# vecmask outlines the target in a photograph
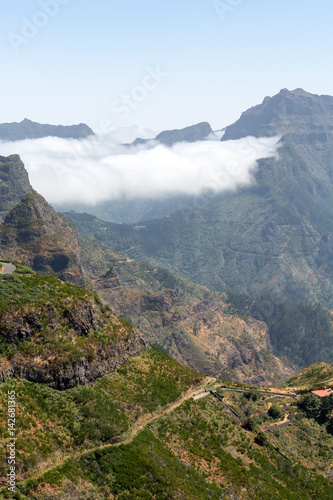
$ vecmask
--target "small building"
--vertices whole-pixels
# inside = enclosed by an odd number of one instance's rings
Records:
[[[312,391],[311,392],[317,396],[322,400],[327,396],[329,396],[333,392],[331,388],[327,389],[326,388],[322,390]]]

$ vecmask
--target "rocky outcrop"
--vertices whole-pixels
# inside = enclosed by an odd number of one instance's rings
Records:
[[[93,382],[97,379],[113,371],[117,365],[121,365],[127,362],[131,358],[138,355],[142,349],[148,345],[139,333],[133,330],[132,335],[128,338],[111,344],[106,346],[97,346],[88,354],[79,358],[78,360],[66,362],[60,367],[55,365],[55,360],[51,358],[47,359],[37,358],[26,360],[17,357],[10,361],[6,358],[0,358],[0,382],[3,382],[5,377],[12,377],[17,376],[36,383],[44,383],[57,390],[64,390],[72,388],[78,385],[83,385]]]
[[[116,316],[109,307],[103,306],[94,295],[61,282],[53,278],[35,277],[37,284],[49,293],[49,300],[39,299],[39,303],[33,304],[29,283],[22,278],[21,283],[15,282],[22,302],[5,307],[0,314],[0,324],[2,352],[9,352],[8,356],[0,357],[0,382],[6,377],[18,376],[34,382],[45,383],[54,388],[61,390],[88,383],[114,370],[116,365],[125,363],[128,359],[139,354],[147,343],[136,329]],[[29,299],[25,299],[27,292]]]
[[[28,193],[35,193],[29,181],[28,174],[23,164],[18,155],[11,155],[7,157],[0,156],[0,224],[8,212]]]
[[[63,280],[82,286],[86,283],[79,255],[80,252],[75,231],[66,224],[40,194],[28,194],[9,212],[0,228],[0,247],[4,258],[18,260],[38,272],[54,274]]]
[[[94,287],[96,290],[112,288],[115,288],[120,286],[120,282],[119,277],[116,271],[112,268],[110,268],[106,273],[94,279]]]
[[[142,297],[141,304],[141,312],[151,311],[166,312],[170,311],[173,307],[182,305],[182,301],[177,293],[173,290],[163,290],[165,291],[157,292],[152,294],[148,294]]]

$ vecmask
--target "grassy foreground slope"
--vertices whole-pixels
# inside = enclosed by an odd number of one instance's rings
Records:
[[[16,390],[18,405],[17,437],[18,471],[17,492],[12,498],[40,500],[45,499],[186,499],[190,500],[221,499],[330,499],[332,490],[332,464],[333,437],[327,426],[308,418],[298,410],[294,399],[287,396],[275,399],[281,411],[288,412],[292,421],[288,427],[277,427],[280,423],[266,413],[272,405],[271,394],[264,395],[248,389],[242,393],[234,392],[231,387],[220,392],[229,406],[239,414],[240,419],[210,394],[205,398],[197,399],[209,382],[194,372],[181,366],[154,348],[146,348],[140,355],[93,384],[60,392],[47,387],[22,380],[11,379],[0,385],[3,404],[8,390]],[[0,492],[0,498],[11,498],[4,487]],[[5,476],[5,467],[0,474]]]
[[[107,499],[241,499],[330,499],[332,489],[333,407],[310,407],[305,399],[301,406],[287,388],[280,396],[246,387],[242,391],[242,384],[224,383],[225,389],[219,389],[224,403],[205,390],[218,384],[216,380],[185,367],[153,347],[146,347],[137,331],[125,321],[119,318],[93,294],[51,276],[36,276],[23,267],[22,273],[0,277],[0,334],[1,346],[0,369],[0,428],[1,444],[0,473],[0,497],[22,500]],[[16,490],[10,493],[6,484],[9,451],[6,446],[12,428],[8,424],[8,395],[15,393],[15,458]],[[284,427],[276,427],[281,419]]]
[[[7,378],[0,386],[1,410],[1,435],[6,437],[6,411],[8,391],[16,391],[16,435],[18,492],[23,493],[34,489],[45,481],[36,481],[20,484],[20,481],[33,477],[40,477],[44,471],[73,456],[78,456],[91,449],[124,441],[153,415],[158,414],[183,396],[189,389],[202,383],[203,376],[179,365],[170,358],[153,348],[147,348],[137,357],[133,358],[110,374],[89,385],[76,387],[65,391],[57,391],[47,386],[15,378]],[[52,485],[55,477],[62,477],[66,483],[66,474],[50,472],[48,476]],[[6,478],[6,465],[2,458],[0,476]],[[40,487],[40,496],[33,497],[31,492],[26,498],[43,498],[47,491]],[[89,473],[87,468],[85,476],[88,481]],[[5,484],[3,479],[1,485]],[[6,496],[3,489],[2,494]]]

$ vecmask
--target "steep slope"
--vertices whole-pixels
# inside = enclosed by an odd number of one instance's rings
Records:
[[[25,118],[22,122],[6,123],[0,124],[0,140],[7,141],[15,141],[29,139],[34,139],[51,136],[56,137],[67,138],[82,139],[95,134],[86,124],[73,125],[69,126],[41,124],[32,121]]]
[[[277,96],[266,98],[262,104],[247,111],[238,122],[227,129],[222,140],[238,138],[247,135],[281,135],[279,158],[260,159],[255,177],[255,185],[237,192],[215,196],[200,207],[186,208],[166,218],[146,222],[140,232],[130,225],[102,224],[108,229],[102,232],[95,228],[94,236],[119,251],[125,251],[132,258],[145,259],[158,265],[167,266],[183,276],[216,290],[230,289],[255,295],[268,291],[283,295],[294,300],[317,301],[329,308],[333,303],[333,269],[332,265],[333,245],[333,172],[332,97],[311,95],[299,90],[291,92],[283,90]],[[90,222],[82,217],[74,217],[80,231],[88,231]]]
[[[28,174],[19,156],[17,155],[12,155],[8,157],[0,156],[0,223],[2,222],[5,216],[16,204],[20,202],[24,195],[28,193],[33,193],[34,191],[29,181]]]
[[[46,383],[51,387],[62,390],[91,382],[113,370],[117,364],[122,364],[131,357],[136,356],[146,344],[141,335],[128,324],[116,317],[109,307],[102,306],[97,296],[68,283],[64,283],[53,276],[7,275],[0,278],[0,353],[0,382],[6,377],[18,376],[34,382]]]
[[[105,246],[98,245],[79,235],[82,263],[100,297],[104,300],[120,315],[135,325],[152,345],[161,349],[179,362],[200,372],[225,379],[264,385],[271,385],[287,378],[294,370],[294,366],[285,359],[281,360],[273,355],[269,332],[265,323],[251,318],[231,313],[228,299],[225,294],[211,291],[206,288],[179,277],[164,269],[157,268],[145,263],[132,260],[123,255],[113,252]]]
[[[75,233],[56,213],[40,194],[28,194],[9,212],[0,228],[0,249],[4,258],[21,261],[38,272],[55,274],[62,279],[80,285],[85,285],[86,282],[83,269],[79,258],[79,249]]]

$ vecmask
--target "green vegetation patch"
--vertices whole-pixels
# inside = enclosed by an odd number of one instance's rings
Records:
[[[69,297],[74,298],[79,298],[87,296],[88,292],[80,288],[68,283],[64,283],[54,276],[21,276],[15,275],[6,275],[0,276],[0,314],[12,307],[34,304],[36,306],[43,305],[46,303],[58,304],[64,299]]]
[[[21,379],[7,378],[5,382],[0,384],[0,434],[5,436],[7,431],[5,424],[8,392],[14,390],[16,394],[16,427],[18,467],[26,478],[37,475],[39,471],[45,469],[48,464],[72,454],[78,454],[95,447],[119,442],[125,439],[128,432],[137,425],[139,419],[149,413],[161,411],[171,403],[179,399],[190,387],[198,384],[202,379],[202,375],[180,365],[164,354],[153,348],[146,348],[141,354],[94,383],[62,391],[54,390],[46,385],[38,384]],[[2,462],[0,469],[0,477],[6,477],[5,468]]]

